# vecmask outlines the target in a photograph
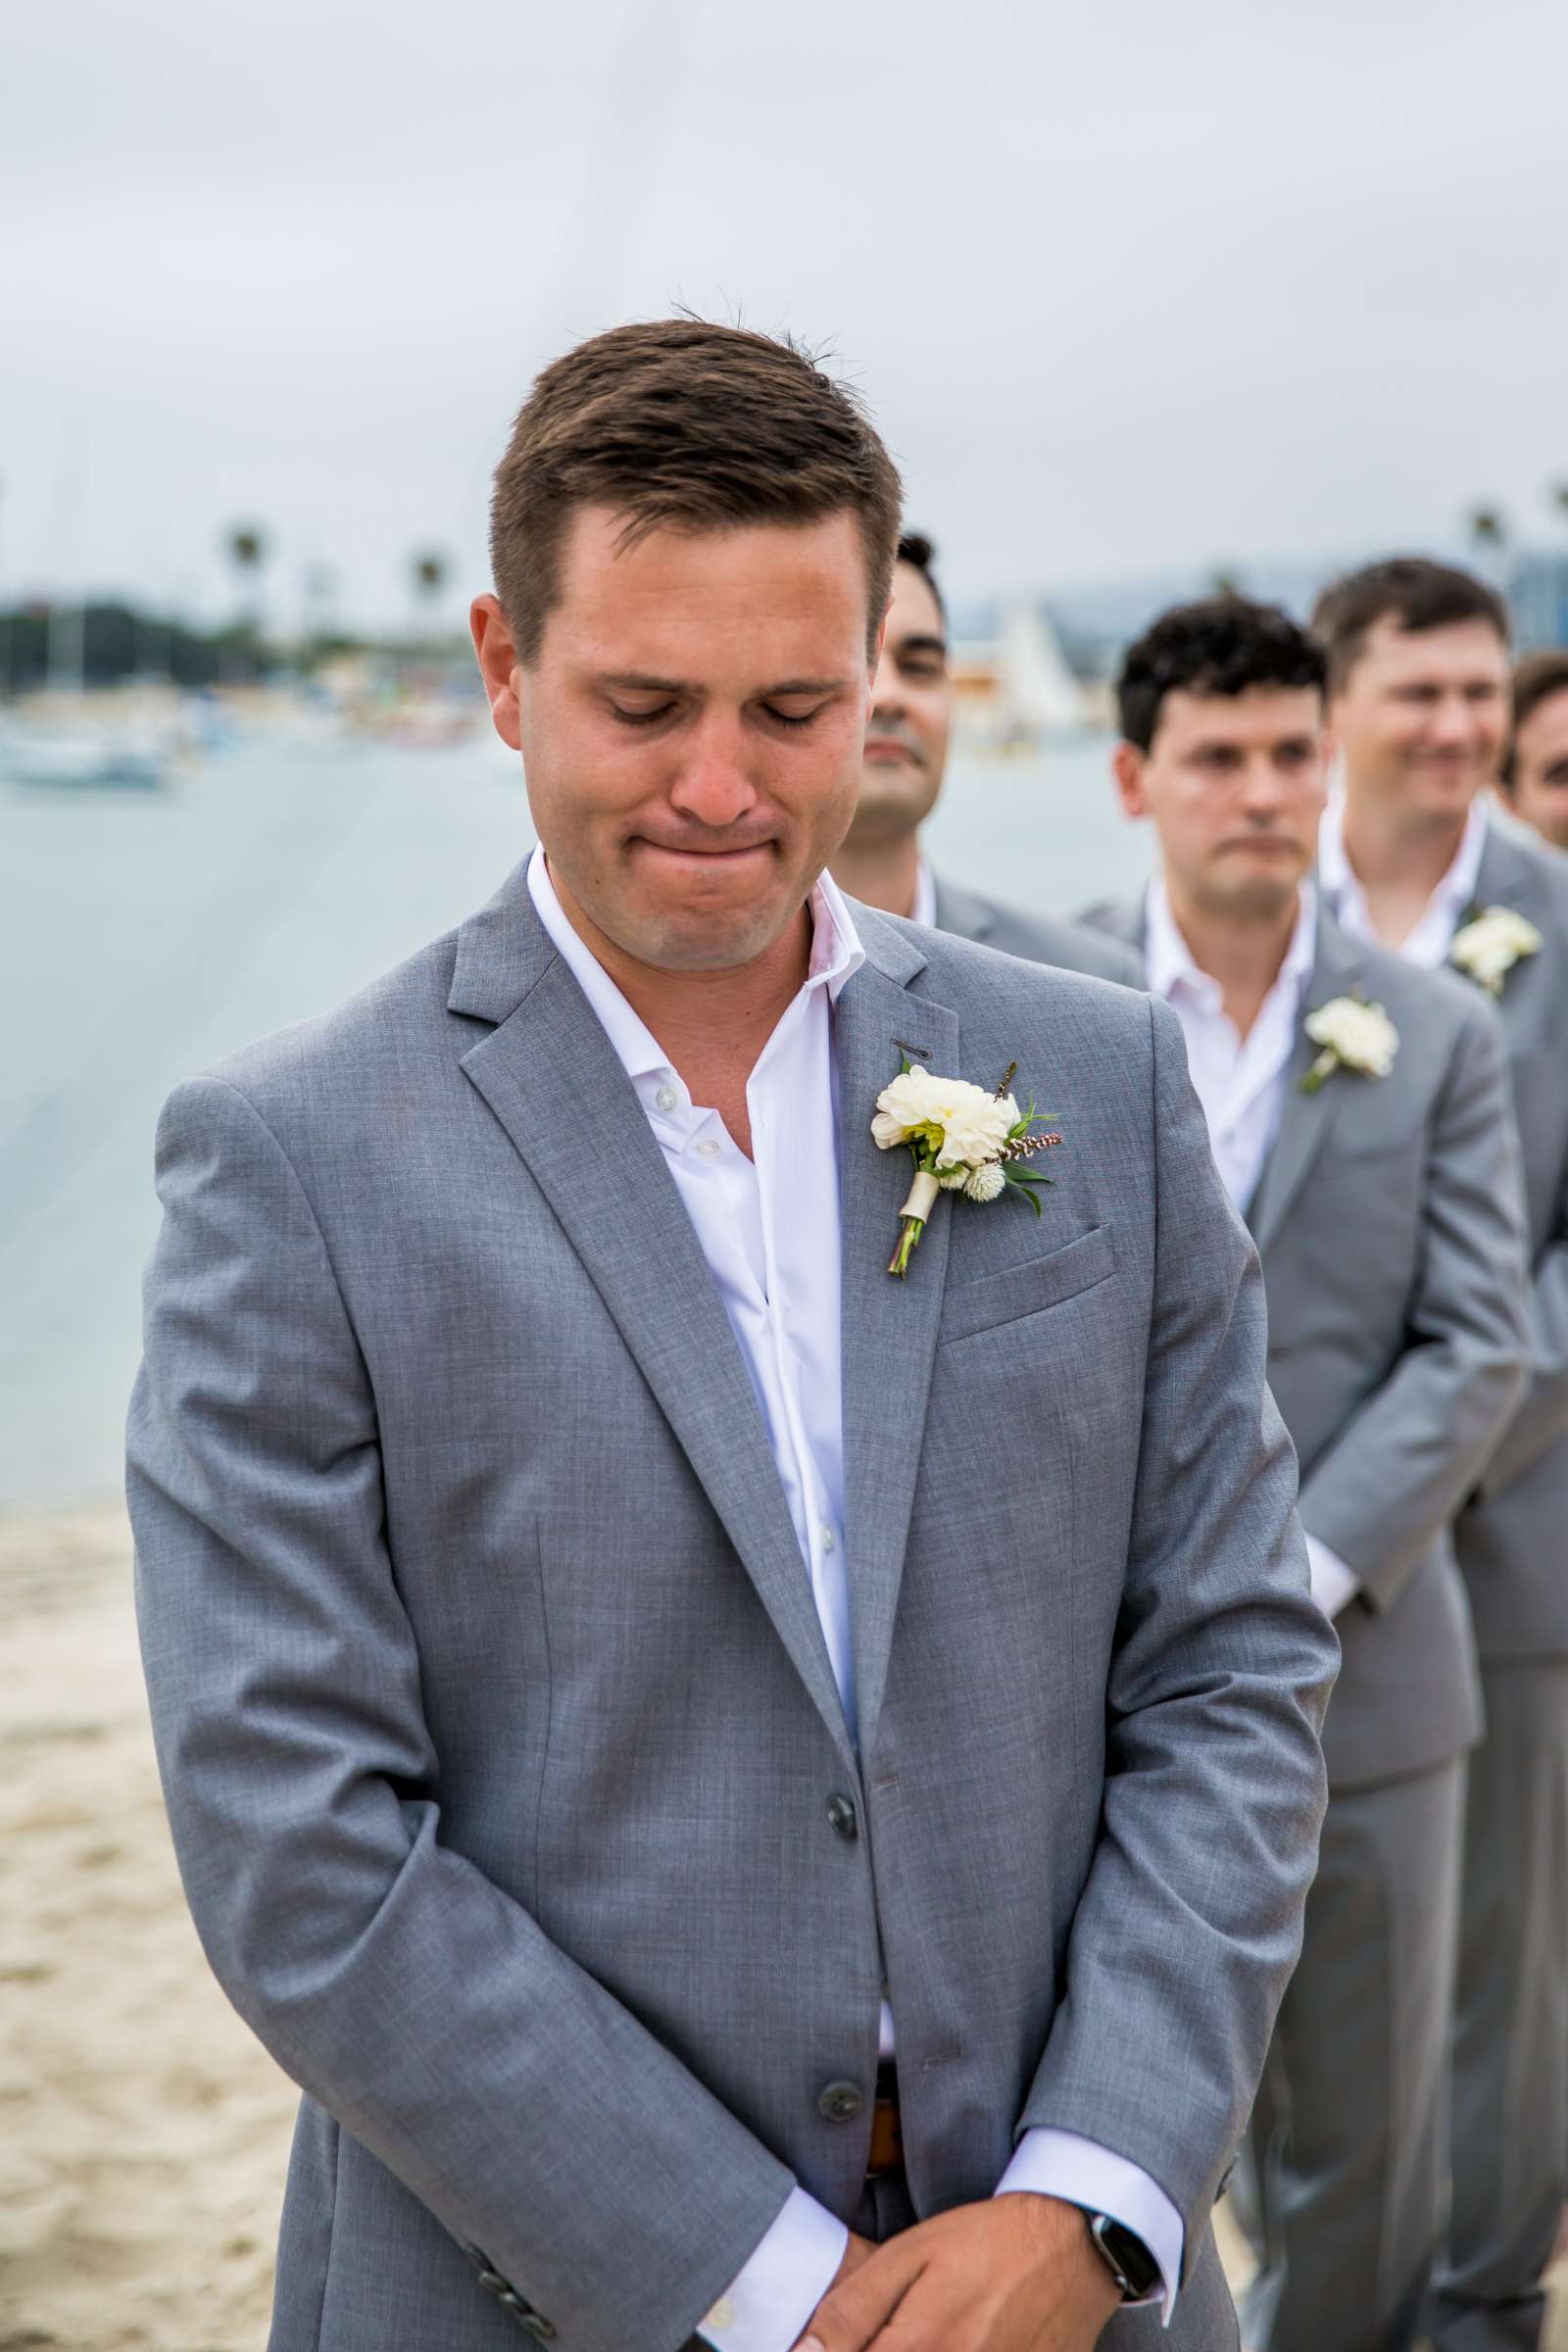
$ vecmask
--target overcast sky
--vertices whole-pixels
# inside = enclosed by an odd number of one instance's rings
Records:
[[[56,587],[127,591],[214,614],[233,605],[219,550],[224,524],[255,518],[270,533],[269,611],[290,622],[309,564],[331,565],[345,618],[396,618],[416,547],[449,552],[463,600],[483,576],[486,477],[532,373],[549,355],[607,322],[688,305],[829,343],[867,397],[906,476],[910,516],[938,537],[955,593],[1101,581],[1201,564],[1458,542],[1463,509],[1484,496],[1547,542],[1546,483],[1568,475],[1568,13],[1545,0],[1081,1],[1079,6],[719,0],[468,0],[459,9],[420,0],[9,0],[0,61],[0,598]]]

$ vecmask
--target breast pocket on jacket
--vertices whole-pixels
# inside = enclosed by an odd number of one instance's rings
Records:
[[[948,1287],[939,1335],[944,1345],[995,1330],[1056,1305],[1107,1280],[1115,1271],[1115,1249],[1112,1225],[1099,1226],[1048,1253],[1003,1271]]]

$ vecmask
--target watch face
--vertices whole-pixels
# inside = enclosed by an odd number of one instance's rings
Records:
[[[1161,2275],[1157,2264],[1142,2239],[1129,2230],[1107,2216],[1096,2216],[1093,2227],[1095,2238],[1131,2297],[1138,2299],[1149,2293],[1160,2280]]]

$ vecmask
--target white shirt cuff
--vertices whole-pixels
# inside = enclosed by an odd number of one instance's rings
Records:
[[[1164,2324],[1168,2327],[1179,2289],[1185,2234],[1182,2219],[1168,2197],[1138,2165],[1078,2134],[1050,2128],[1026,2129],[996,2193],[1030,2192],[1054,2196],[1094,2213],[1103,2213],[1141,2238],[1160,2268],[1163,2293],[1156,2287],[1142,2302],[1162,2302]]]
[[[790,2352],[835,2278],[848,2245],[848,2229],[805,2191],[797,2186],[738,2277],[699,2324],[698,2334],[717,2352]]]
[[[1310,1592],[1327,1618],[1332,1620],[1360,1589],[1360,1578],[1333,1549],[1308,1533],[1305,1538],[1308,1555]]]

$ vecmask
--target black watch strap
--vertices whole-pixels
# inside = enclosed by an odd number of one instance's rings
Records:
[[[1089,2213],[1088,2220],[1092,2239],[1121,2290],[1124,2300],[1140,2301],[1161,2282],[1162,2273],[1147,2245],[1134,2232],[1104,2214]]]

